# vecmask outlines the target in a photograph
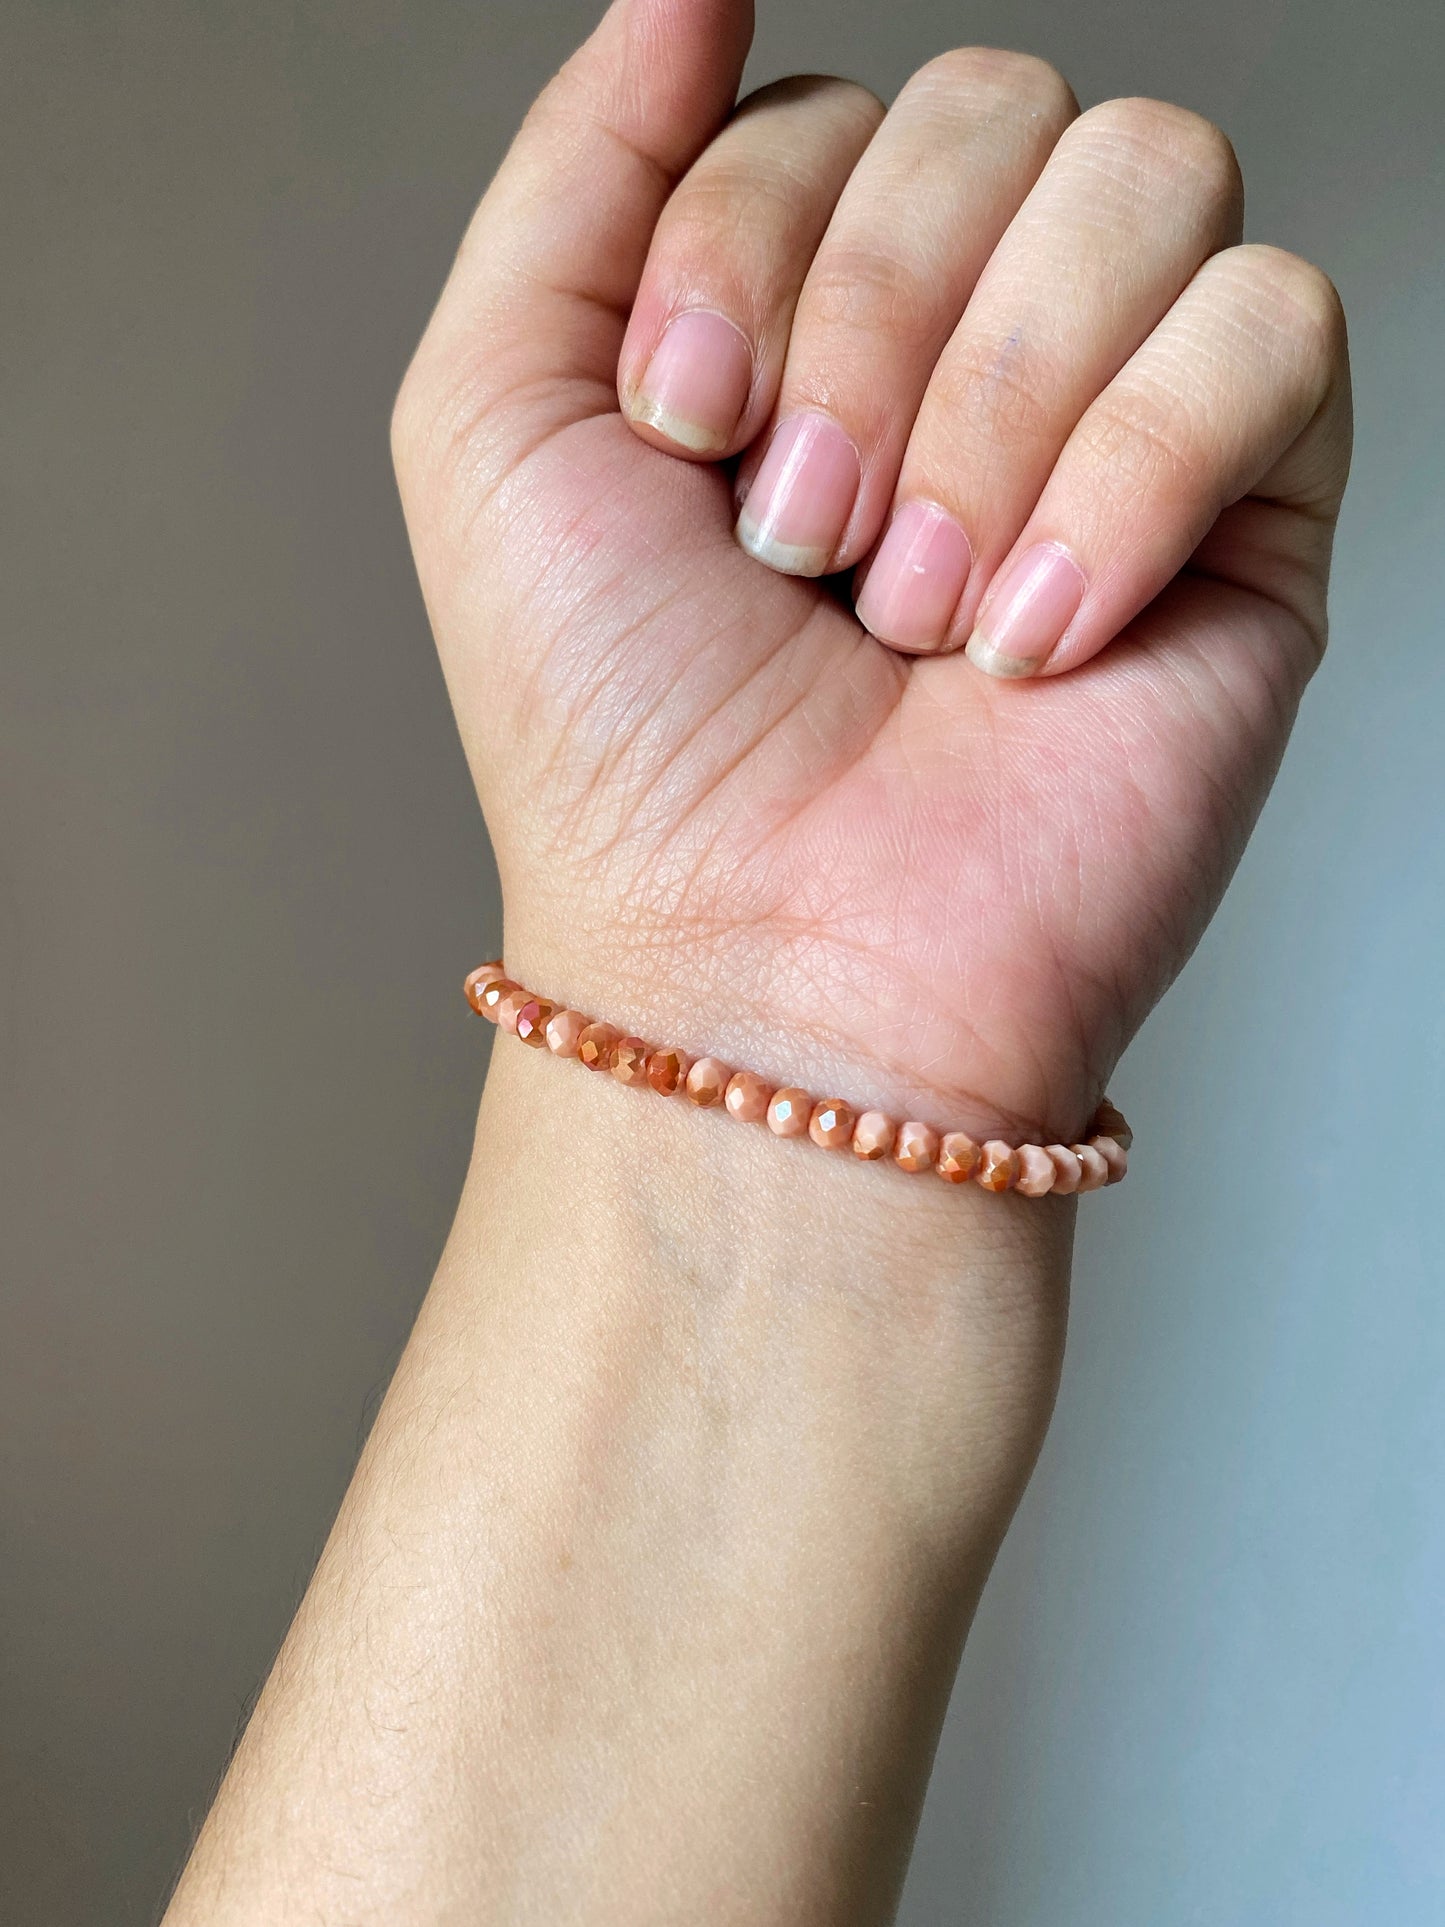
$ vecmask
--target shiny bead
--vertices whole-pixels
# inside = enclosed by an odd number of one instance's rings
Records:
[[[1090,1138],[1099,1135],[1110,1137],[1125,1153],[1132,1147],[1133,1135],[1122,1112],[1106,1097],[1099,1105],[1090,1127]]]
[[[894,1154],[895,1161],[903,1170],[914,1173],[932,1169],[936,1161],[939,1148],[939,1135],[926,1124],[914,1120],[903,1123],[898,1129]]]
[[[649,1055],[646,1068],[647,1081],[652,1090],[664,1096],[674,1095],[684,1086],[691,1060],[683,1053],[670,1049],[657,1049]]]
[[[1119,1183],[1128,1172],[1128,1151],[1110,1135],[1094,1135],[1089,1141],[1091,1145],[1103,1158],[1108,1169],[1108,1184]]]
[[[1080,1193],[1088,1193],[1103,1187],[1108,1182],[1109,1174],[1108,1165],[1099,1151],[1091,1144],[1075,1144],[1071,1148],[1081,1164]]]
[[[770,1130],[780,1138],[797,1138],[806,1135],[814,1101],[810,1093],[795,1087],[784,1087],[775,1092],[768,1107],[767,1122]]]
[[[978,1184],[987,1191],[998,1194],[1013,1188],[1019,1175],[1019,1157],[1014,1148],[999,1140],[990,1140],[983,1145],[976,1177]]]
[[[546,1026],[546,1042],[550,1051],[560,1057],[576,1057],[581,1036],[591,1020],[581,1013],[568,1009],[556,1011]]]
[[[809,1135],[814,1143],[825,1149],[845,1149],[850,1145],[856,1121],[854,1110],[841,1100],[825,1099],[814,1106],[809,1122]]]
[[[554,1012],[554,1007],[549,1001],[533,998],[518,1012],[515,1033],[521,1041],[533,1048],[540,1049],[546,1047],[546,1027]]]
[[[1015,1189],[1022,1195],[1032,1198],[1048,1195],[1055,1187],[1055,1165],[1049,1153],[1042,1145],[1026,1144],[1018,1148],[1019,1175]]]
[[[651,1046],[636,1037],[623,1037],[614,1044],[611,1053],[609,1067],[613,1076],[618,1082],[628,1086],[639,1086],[645,1083]]]
[[[892,1152],[897,1134],[897,1124],[889,1117],[877,1110],[864,1112],[858,1119],[853,1132],[852,1147],[855,1156],[866,1161],[875,1161],[886,1157]]]
[[[711,1107],[721,1102],[732,1075],[732,1068],[714,1057],[705,1056],[693,1063],[688,1072],[685,1084],[686,1094],[690,1101],[702,1108]]]
[[[482,992],[489,981],[503,977],[502,966],[495,962],[482,965],[468,974],[464,982],[464,993],[471,1008],[479,1014],[485,1014],[482,999]]]
[[[516,1035],[519,1017],[523,1011],[536,1001],[530,992],[517,986],[502,996],[497,1005],[497,1021],[500,1028],[512,1035]]]
[[[584,1066],[596,1072],[610,1069],[611,1050],[621,1034],[615,1026],[599,1022],[588,1024],[581,1032],[578,1039],[577,1058]]]
[[[937,1173],[948,1182],[959,1183],[967,1181],[976,1171],[980,1163],[981,1149],[977,1142],[963,1132],[950,1132],[942,1136],[936,1161]]]
[[[487,978],[479,985],[473,1000],[473,1007],[491,1022],[498,1022],[501,1002],[509,995],[517,991],[519,987],[504,977],[494,975]]]
[[[724,1102],[729,1113],[740,1122],[761,1122],[766,1119],[774,1088],[752,1072],[741,1071],[734,1074],[726,1088]]]
[[[1061,1144],[1053,1144],[1044,1148],[1054,1168],[1053,1194],[1063,1196],[1072,1195],[1078,1191],[1082,1175],[1082,1166],[1074,1151]]]

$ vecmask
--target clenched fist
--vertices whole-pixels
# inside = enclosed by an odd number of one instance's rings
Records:
[[[1244,844],[1325,638],[1325,580],[1351,440],[1344,322],[1325,275],[1277,248],[1241,245],[1242,183],[1225,136],[1189,111],[1140,99],[1080,111],[1064,79],[1037,58],[972,48],[943,55],[916,74],[890,109],[844,80],[793,78],[735,102],[751,21],[743,0],[619,0],[533,109],[477,214],[398,402],[394,445],[422,583],[504,882],[507,960],[525,981],[633,1029],[865,1104],[1016,1139],[1077,1137],[1123,1047],[1194,945]]]

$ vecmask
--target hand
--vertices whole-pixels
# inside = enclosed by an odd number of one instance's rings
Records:
[[[1351,435],[1340,304],[1322,273],[1277,249],[1240,246],[1241,188],[1229,143],[1195,115],[1152,101],[1115,101],[1081,115],[1061,77],[1035,58],[972,49],[947,55],[917,73],[890,111],[843,80],[791,80],[733,105],[751,24],[742,0],[620,0],[535,106],[476,217],[398,402],[394,445],[421,578],[504,882],[508,961],[530,984],[639,1031],[845,1097],[952,1125],[1068,1141],[1080,1131],[1122,1048],[1197,941],[1249,833],[1325,635],[1325,580]],[[842,592],[861,564],[857,611]]]

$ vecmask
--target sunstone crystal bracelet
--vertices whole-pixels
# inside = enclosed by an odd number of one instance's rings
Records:
[[[863,1161],[891,1160],[907,1173],[931,1171],[951,1184],[972,1181],[993,1194],[1013,1190],[1029,1198],[1090,1192],[1122,1180],[1133,1136],[1121,1112],[1106,1098],[1096,1110],[1086,1142],[1012,1146],[998,1139],[979,1143],[963,1131],[939,1131],[918,1120],[898,1122],[878,1110],[857,1111],[842,1099],[817,1099],[798,1087],[775,1087],[752,1071],[736,1070],[712,1055],[692,1058],[678,1049],[654,1046],[613,1026],[542,998],[508,978],[500,959],[480,966],[466,977],[463,990],[472,1009],[527,1045],[611,1075],[617,1082],[669,1097],[681,1096],[700,1108],[722,1108],[737,1121],[763,1124],[781,1138],[806,1138],[825,1150],[847,1151]]]

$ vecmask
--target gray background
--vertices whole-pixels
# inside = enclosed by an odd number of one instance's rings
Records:
[[[483,1058],[456,983],[498,930],[492,874],[410,571],[384,445],[389,400],[468,213],[528,97],[582,30],[592,9],[524,0],[7,0],[0,36],[1,553],[0,558],[0,1919],[27,1927],[150,1920],[298,1595],[440,1246],[462,1173]],[[888,92],[942,46],[974,39],[1034,48],[1064,68],[1084,101],[1136,91],[1187,101],[1233,134],[1251,187],[1250,232],[1314,256],[1338,279],[1352,317],[1362,432],[1337,572],[1335,645],[1256,843],[1203,950],[1118,1077],[1143,1146],[1128,1189],[1084,1214],[1071,1359],[1057,1424],[981,1615],[940,1754],[903,1918],[1002,1927],[1435,1927],[1445,1915],[1445,1291],[1441,1227],[1445,765],[1442,512],[1445,18],[1438,6],[1299,0],[1041,0],[954,8],[937,0],[772,0],[751,72],[836,67]]]

